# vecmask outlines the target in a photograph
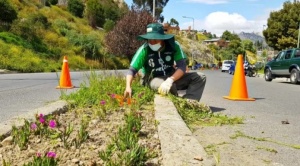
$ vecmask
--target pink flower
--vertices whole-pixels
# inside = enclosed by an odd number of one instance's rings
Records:
[[[56,153],[54,152],[49,151],[47,154],[47,157],[50,158],[55,158],[56,157]]]
[[[31,130],[36,130],[37,129],[37,125],[35,123],[31,123],[31,127],[30,125]]]
[[[116,95],[115,94],[111,94],[111,98],[116,98]]]
[[[101,105],[105,105],[106,101],[105,103],[105,100],[101,100],[100,103]]]
[[[56,126],[56,121],[54,120],[50,120],[49,125],[50,128],[55,128]]]
[[[41,153],[39,152],[37,152],[36,155],[37,157],[41,157]]]
[[[44,115],[42,114],[40,114],[39,119],[40,123],[44,124],[45,122]]]
[[[39,118],[40,123],[44,124],[45,123],[45,119],[42,117]]]

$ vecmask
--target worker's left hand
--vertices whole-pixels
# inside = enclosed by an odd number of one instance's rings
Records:
[[[162,83],[158,89],[158,93],[164,95],[168,94],[174,81],[173,79],[169,77],[170,78],[168,78]]]

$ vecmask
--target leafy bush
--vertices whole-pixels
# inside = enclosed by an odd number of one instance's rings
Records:
[[[16,19],[17,19],[17,11],[13,8],[8,0],[0,0],[0,22],[4,22],[11,23]]]
[[[85,61],[85,58],[80,56],[68,56],[68,59],[69,67],[76,70],[81,69],[89,69],[89,63],[88,65]]]
[[[137,36],[146,33],[146,29],[147,25],[153,21],[152,17],[147,11],[134,9],[133,6],[130,12],[129,12],[119,21],[117,23],[113,30],[108,33],[105,40],[109,51],[110,52],[116,55],[124,55],[129,59],[131,59],[134,54],[143,42],[137,40]]]
[[[89,22],[89,25],[93,27],[94,28],[98,27],[102,27],[105,21],[104,12],[103,6],[97,1],[99,0],[88,0],[86,4],[86,16]]]
[[[113,57],[112,59],[116,65],[117,69],[128,69],[130,65],[130,63],[128,59],[127,58],[119,57]]]
[[[67,32],[72,29],[70,25],[64,20],[60,19],[56,19],[55,21],[54,19],[53,25],[52,23],[54,29],[58,32],[56,33],[62,34],[60,35],[66,36]]]
[[[71,43],[77,46],[80,46],[83,52],[83,55],[87,58],[99,58],[100,54],[98,50],[99,50],[101,46],[101,42],[100,44],[98,33],[94,32],[93,31],[86,35],[85,34],[81,34],[73,30],[67,32],[67,37]]]
[[[114,28],[115,22],[111,20],[106,20],[104,26],[105,31],[108,32],[112,30]]]
[[[48,22],[47,17],[40,13],[32,13],[34,14],[30,14],[28,18],[24,19],[19,19],[14,22],[11,29],[14,34],[19,36],[30,42],[33,47],[35,51],[42,52],[48,52],[51,54],[53,54],[42,41],[41,38],[43,37],[41,32],[48,28],[50,24]]]
[[[56,5],[58,2],[58,0],[46,0],[46,6]]]
[[[82,1],[83,0],[69,0],[68,3],[68,4],[67,8],[69,12],[78,17],[82,18],[83,16],[84,9],[84,5]]]
[[[7,43],[16,45],[21,46],[25,48],[32,49],[32,47],[27,41],[22,38],[18,36],[13,34],[14,33],[6,32],[0,32],[0,39],[1,39],[5,42]]]

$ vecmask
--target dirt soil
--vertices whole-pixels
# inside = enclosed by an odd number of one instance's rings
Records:
[[[17,146],[13,145],[11,139],[7,138],[5,145],[0,145],[0,165],[2,165],[2,161],[3,159],[12,166],[20,166],[33,160],[33,158],[38,152],[42,154],[52,151],[56,153],[59,160],[58,165],[65,166],[76,166],[74,165],[90,166],[103,165],[103,161],[99,157],[98,152],[105,149],[110,142],[112,137],[116,134],[119,128],[124,122],[124,110],[120,110],[109,113],[105,119],[100,119],[92,118],[89,123],[87,130],[89,134],[89,139],[84,142],[79,148],[72,146],[68,149],[63,147],[63,142],[59,139],[54,140],[43,138],[36,136],[31,136],[29,140],[29,144],[26,150],[22,150]],[[139,144],[145,146],[153,152],[157,154],[156,158],[149,159],[146,163],[146,165],[160,165],[162,158],[160,148],[160,143],[158,138],[157,129],[155,125],[154,109],[149,108],[141,111],[144,118],[143,123],[142,121],[143,126],[140,132],[144,135],[140,137]],[[82,115],[93,117],[93,111],[90,109],[86,109],[82,110],[73,110],[58,116],[58,122],[63,126],[70,123],[74,125],[74,130],[71,136],[68,140],[74,139],[81,123]]]

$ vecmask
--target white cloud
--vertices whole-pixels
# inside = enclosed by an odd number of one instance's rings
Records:
[[[205,20],[201,21],[196,21],[195,25],[195,29],[203,29],[207,30],[207,31],[217,35],[217,36],[221,36],[225,30],[236,33],[245,32],[252,33],[250,32],[261,33],[263,29],[263,25],[267,24],[266,23],[266,19],[268,19],[264,17],[262,18],[258,18],[255,20],[248,20],[244,17],[241,15],[237,13],[219,12],[213,12],[206,16]]]
[[[210,5],[217,4],[221,4],[228,3],[229,0],[185,0],[185,2],[197,3],[210,4]]]
[[[210,13],[203,19],[195,19],[194,22],[194,29],[197,30],[201,30],[203,29],[207,31],[217,35],[217,36],[221,36],[225,30],[236,33],[244,32],[251,33],[253,32],[262,35],[262,31],[264,27],[265,29],[267,24],[267,19],[269,18],[270,12],[275,11],[282,9],[282,5],[276,8],[265,8],[263,12],[262,10],[259,15],[255,18],[253,18],[249,19],[242,15],[236,12],[237,13],[230,13],[222,11],[221,11]],[[191,2],[191,1],[195,2],[204,3],[218,3],[222,2],[226,3],[230,1],[231,3],[232,1],[230,0],[185,0]],[[187,29],[190,25],[192,28],[193,22],[191,21],[187,22],[180,23],[181,29]],[[246,0],[249,1],[254,2],[259,0]]]

